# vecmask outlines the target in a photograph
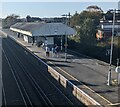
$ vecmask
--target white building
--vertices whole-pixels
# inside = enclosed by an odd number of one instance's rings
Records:
[[[112,36],[112,35],[113,21],[111,20],[101,20],[99,26],[99,31],[103,32],[101,33],[104,34],[104,37],[108,37]],[[120,20],[116,20],[115,23],[114,27],[114,31],[117,37],[118,36],[120,35]],[[102,34],[102,36],[101,39],[103,36]]]

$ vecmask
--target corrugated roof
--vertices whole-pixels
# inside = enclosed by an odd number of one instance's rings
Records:
[[[62,23],[38,23],[32,22],[34,23],[30,22],[29,23],[25,22],[27,23],[16,23],[16,24],[11,26],[11,28],[14,28],[20,30],[27,31],[31,32],[32,36],[48,36],[63,35],[72,35],[76,33],[76,31],[72,28]]]

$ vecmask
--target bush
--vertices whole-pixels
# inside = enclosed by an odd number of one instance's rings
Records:
[[[109,63],[109,61],[110,55],[107,55],[106,57],[106,50],[111,48],[107,46],[102,47],[93,45],[89,45],[80,43],[77,43],[72,40],[69,40],[68,48],[79,53],[81,53],[91,57],[94,58],[104,61]],[[116,59],[119,58],[120,58],[119,52],[120,54],[120,48],[114,46],[113,49],[113,57],[112,64],[116,65]]]

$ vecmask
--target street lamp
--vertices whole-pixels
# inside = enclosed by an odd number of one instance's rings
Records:
[[[113,9],[115,10],[110,10],[113,11],[113,20],[112,33],[111,44],[110,57],[109,69],[107,81],[107,85],[111,85],[111,70],[112,60],[113,48],[113,44],[115,31],[114,28],[115,30],[115,17],[116,11],[119,12],[120,12],[120,10],[119,10]]]
[[[68,44],[67,43],[67,35],[65,30],[65,61],[67,61],[67,48]],[[68,14],[65,14],[61,15],[66,17],[66,25],[70,25],[70,15],[71,17],[70,11]],[[69,16],[68,24],[67,22],[67,16]]]
[[[117,76],[118,86],[120,83],[120,72],[117,72]],[[119,58],[117,58],[117,67],[115,67],[120,69],[119,64]],[[117,71],[117,70],[116,69],[116,71]]]
[[[115,22],[115,17],[116,9],[114,9],[113,12],[113,20],[112,33],[111,44],[110,57],[109,70],[108,74],[107,85],[111,85],[111,69],[112,61],[113,47],[114,34]]]

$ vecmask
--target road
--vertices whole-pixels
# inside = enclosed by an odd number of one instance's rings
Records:
[[[66,91],[64,91],[63,87],[58,84],[57,81],[55,81],[47,71],[47,66],[42,63],[39,61],[26,50],[22,47],[13,41],[8,37],[9,38],[3,38],[2,44],[3,48],[2,53],[2,70],[3,90],[3,105],[23,105],[27,106],[32,105],[30,106],[43,105],[51,106],[58,105],[78,105],[85,106],[71,96],[66,94]]]

